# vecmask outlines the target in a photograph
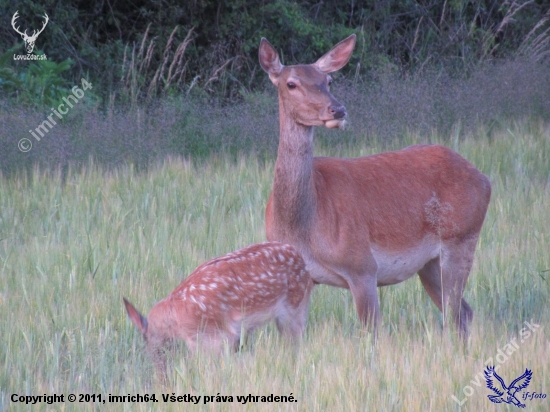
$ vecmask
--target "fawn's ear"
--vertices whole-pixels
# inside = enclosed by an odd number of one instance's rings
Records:
[[[146,335],[148,323],[146,318],[127,300],[123,298],[127,313],[129,318],[140,331],[144,337]]]
[[[337,71],[346,65],[350,58],[355,46],[356,40],[356,35],[352,33],[352,35],[338,43],[328,52],[319,59],[314,64],[322,73],[329,73]]]
[[[259,61],[261,66],[263,70],[267,72],[272,82],[277,86],[278,82],[278,77],[282,70],[284,66],[280,62],[278,54],[274,47],[264,38],[262,38],[260,43],[259,52]]]

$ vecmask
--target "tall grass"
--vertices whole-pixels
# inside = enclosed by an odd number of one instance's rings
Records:
[[[51,113],[49,106],[42,112],[0,105],[0,172],[10,174],[24,168],[31,169],[36,163],[43,169],[50,169],[85,166],[90,158],[106,168],[118,167],[122,163],[131,163],[142,169],[171,155],[205,159],[212,154],[230,155],[234,158],[240,153],[266,155],[270,158],[276,154],[278,130],[277,96],[274,87],[270,84],[266,92],[243,95],[242,101],[222,104],[204,100],[194,95],[181,95],[177,98],[152,101],[128,108],[101,113],[88,105],[88,94],[97,90],[87,90],[84,98],[38,142],[31,134]],[[469,133],[483,125],[488,136],[511,121],[529,118],[550,120],[550,66],[531,61],[511,60],[485,66],[467,78],[454,78],[440,72],[426,72],[405,79],[396,73],[379,74],[374,81],[351,83],[338,79],[334,94],[347,107],[351,127],[344,133],[334,133],[321,129],[317,132],[317,141],[332,147],[346,143],[361,145],[375,137],[382,140],[401,138],[412,131],[427,135],[433,132],[444,135]],[[23,154],[18,148],[19,139],[30,139],[33,145],[29,152]],[[128,79],[141,76],[138,65],[128,67]],[[132,96],[140,95],[138,89]]]
[[[359,325],[350,292],[321,285],[314,290],[305,338],[298,347],[291,347],[279,337],[272,324],[258,331],[245,352],[214,357],[205,354],[189,357],[181,344],[173,357],[169,384],[163,388],[152,376],[152,366],[144,354],[142,337],[126,318],[121,296],[127,296],[145,313],[204,260],[264,239],[263,214],[273,175],[273,158],[266,162],[246,155],[233,162],[220,155],[200,164],[174,157],[154,164],[146,171],[139,171],[130,165],[111,168],[89,162],[84,168],[66,170],[64,184],[60,171],[35,168],[32,173],[0,178],[0,410],[91,410],[93,406],[81,404],[48,405],[42,403],[29,407],[9,401],[12,393],[32,395],[63,393],[117,395],[156,393],[158,404],[107,403],[100,408],[107,410],[180,410],[191,406],[161,401],[161,394],[234,395],[234,402],[194,405],[196,410],[427,411],[453,411],[461,409],[452,396],[463,402],[462,410],[513,410],[511,406],[490,404],[483,380],[478,380],[486,359],[493,358],[515,337],[519,348],[508,356],[498,372],[508,383],[528,368],[534,371],[529,390],[550,395],[550,340],[547,330],[550,320],[550,125],[536,122],[522,122],[489,132],[481,126],[467,135],[459,133],[421,135],[405,134],[398,140],[378,140],[335,148],[317,147],[318,154],[345,156],[366,155],[415,143],[439,142],[454,148],[490,177],[493,194],[465,297],[475,311],[472,336],[467,346],[461,345],[452,328],[441,330],[442,318],[415,278],[398,285],[380,289],[382,321],[379,339],[374,345]],[[236,395],[270,395],[293,395],[298,402],[237,404]],[[526,320],[541,326],[521,343],[519,334]],[[528,402],[528,410],[547,411],[550,406],[549,399]]]

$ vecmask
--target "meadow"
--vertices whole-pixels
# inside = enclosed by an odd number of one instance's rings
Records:
[[[265,240],[263,215],[273,176],[274,156],[262,158],[249,153],[235,156],[212,155],[206,162],[167,156],[141,171],[129,164],[109,167],[90,161],[82,167],[62,171],[38,166],[29,172],[0,177],[0,410],[118,410],[133,411],[194,409],[199,410],[402,411],[515,410],[515,406],[490,404],[482,373],[485,363],[501,364],[498,372],[508,383],[528,368],[534,372],[528,391],[548,394],[546,399],[527,400],[527,410],[546,411],[550,409],[550,265],[550,124],[529,119],[502,124],[497,128],[478,127],[465,133],[456,128],[451,133],[406,133],[392,140],[371,138],[336,147],[330,144],[336,133],[316,146],[317,155],[363,156],[418,143],[442,143],[458,151],[491,178],[493,193],[465,296],[475,313],[471,337],[464,346],[426,295],[417,277],[398,285],[379,289],[382,319],[379,336],[375,344],[358,322],[350,292],[346,290],[317,285],[312,296],[306,334],[297,348],[280,338],[273,324],[258,330],[242,353],[213,356],[202,353],[189,358],[182,343],[173,355],[168,386],[163,386],[154,378],[152,366],[143,352],[144,340],[127,318],[121,299],[126,296],[145,314],[200,263],[249,244]],[[10,401],[12,395],[101,394],[108,402],[99,406],[89,402],[27,405]],[[109,395],[156,394],[157,403],[108,403]],[[293,396],[295,402],[238,402],[237,395]],[[198,405],[163,401],[162,395],[201,395]],[[233,401],[217,402],[216,395],[233,396]]]

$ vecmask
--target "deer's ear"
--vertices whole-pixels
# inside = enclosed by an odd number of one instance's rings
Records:
[[[276,85],[278,84],[278,78],[283,68],[283,66],[280,62],[278,54],[274,47],[264,38],[262,38],[260,43],[259,52],[259,61],[261,66],[265,72],[267,72],[272,82]]]
[[[352,33],[352,35],[338,43],[328,52],[319,59],[314,65],[323,73],[331,73],[339,70],[347,64],[355,47],[356,39],[356,35]]]
[[[127,313],[129,318],[135,326],[139,329],[143,336],[145,336],[147,331],[147,320],[127,299],[123,298]]]

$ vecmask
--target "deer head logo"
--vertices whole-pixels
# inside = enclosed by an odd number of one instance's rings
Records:
[[[45,12],[44,16],[45,20],[42,27],[39,31],[33,30],[33,34],[30,36],[26,34],[26,29],[24,32],[20,32],[19,27],[16,27],[16,20],[19,16],[18,15],[18,11],[16,11],[13,17],[11,22],[12,26],[17,33],[21,35],[25,43],[25,47],[28,54],[32,53],[35,45],[35,42],[38,36],[44,29],[49,21],[49,17]]]

